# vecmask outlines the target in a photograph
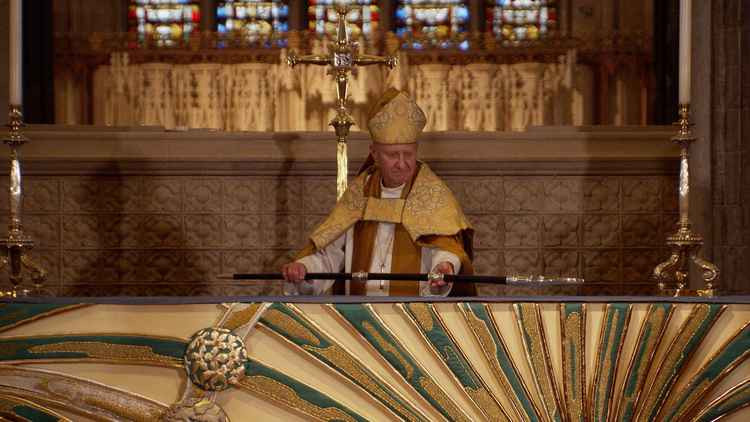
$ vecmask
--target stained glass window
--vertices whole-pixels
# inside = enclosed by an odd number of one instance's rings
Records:
[[[220,34],[226,34],[237,30],[250,42],[255,42],[259,40],[273,38],[276,44],[283,45],[285,41],[283,36],[289,29],[288,23],[289,9],[287,1],[275,0],[241,0],[237,1],[219,1],[217,5],[217,29]]]
[[[325,35],[334,36],[336,32],[338,23],[338,15],[334,7],[334,3],[348,4],[350,9],[347,15],[347,22],[351,37],[355,39],[362,37],[360,36],[368,37],[377,30],[379,22],[379,9],[377,5],[377,0],[336,0],[309,0],[308,15],[309,29],[320,35]]]
[[[469,9],[466,1],[458,0],[399,0],[396,12],[396,34],[404,40],[405,47],[419,49],[427,47],[457,47],[464,50],[469,49],[469,43],[466,37],[470,21]]]
[[[187,41],[191,33],[199,29],[200,19],[200,12],[199,1],[181,0],[130,0],[128,12],[129,31],[137,34],[137,38],[139,45],[152,40],[158,46],[174,46],[179,45],[181,41]]]
[[[558,22],[557,0],[487,0],[487,24],[498,39],[513,41],[534,40],[550,35],[556,31]]]

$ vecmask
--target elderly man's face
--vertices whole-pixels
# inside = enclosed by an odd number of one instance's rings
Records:
[[[376,163],[381,169],[384,187],[396,187],[403,184],[412,178],[416,169],[417,147],[417,143],[405,144],[385,144],[373,142],[370,146],[370,151]]]

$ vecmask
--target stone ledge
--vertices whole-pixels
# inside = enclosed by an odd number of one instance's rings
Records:
[[[223,132],[203,130],[169,131],[154,127],[126,128],[38,125],[28,127],[25,133],[31,141],[24,148],[24,155],[31,160],[57,159],[168,160],[206,161],[232,159],[314,161],[327,161],[336,155],[333,132]],[[668,140],[674,133],[673,128],[665,126],[633,127],[575,127],[536,127],[524,132],[428,132],[421,137],[421,156],[427,160],[443,161],[455,157],[471,161],[514,161],[537,160],[552,161],[614,159],[653,159],[676,157],[679,149]],[[350,138],[350,156],[354,159],[365,159],[369,137],[363,132],[353,132]]]
[[[22,162],[24,175],[42,176],[47,175],[127,175],[228,176],[237,175],[252,176],[336,176],[335,161],[254,161],[250,159],[242,161],[174,161],[144,160],[42,160],[24,159]],[[680,161],[676,159],[630,160],[565,161],[444,161],[424,160],[440,175],[461,176],[566,175],[654,175],[677,174]],[[363,160],[349,160],[349,173],[353,176],[362,164]]]
[[[27,174],[188,174],[335,175],[335,141],[331,132],[221,132],[204,130],[168,131],[158,127],[127,128],[35,125],[24,131],[30,140],[21,150],[24,168]],[[430,132],[423,135],[420,142],[420,157],[443,174],[501,175],[508,174],[662,174],[676,172],[679,153],[677,146],[669,140],[675,131],[669,126],[629,127],[592,126],[584,127],[536,127],[524,132]],[[369,138],[364,132],[353,132],[349,142],[350,171],[355,172],[368,153]]]

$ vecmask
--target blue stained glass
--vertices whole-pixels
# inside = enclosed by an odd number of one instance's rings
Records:
[[[409,14],[408,8],[404,7],[399,7],[396,12],[396,18],[400,20],[405,21]]]
[[[454,14],[456,19],[460,22],[466,22],[469,18],[469,12],[468,8],[460,6],[454,9]]]
[[[459,49],[463,50],[464,51],[469,50],[470,46],[470,44],[468,40],[463,40],[459,45]]]
[[[426,48],[430,46],[440,48],[457,48],[466,37],[469,28],[470,16],[468,5],[468,0],[399,0],[396,12],[396,34],[402,38],[407,37],[413,40],[410,48]]]

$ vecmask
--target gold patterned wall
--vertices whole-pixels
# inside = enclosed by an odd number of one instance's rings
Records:
[[[276,271],[302,243],[305,235],[323,218],[335,200],[335,178],[330,176],[278,177],[240,176],[105,176],[95,177],[61,176],[49,177],[31,176],[25,179],[25,227],[38,244],[33,253],[49,271],[48,287],[60,295],[182,295],[277,294],[281,290],[273,284],[257,284],[243,288],[224,286],[214,279],[220,273]],[[664,240],[676,220],[675,178],[667,176],[465,176],[444,176],[475,228],[476,270],[483,274],[533,273],[554,276],[576,276],[612,284],[601,292],[614,293],[629,283],[646,281],[651,269],[665,256]],[[7,196],[0,195],[0,212],[7,213]],[[0,227],[7,228],[7,214],[0,217]],[[481,293],[490,294],[497,292],[486,285]],[[7,190],[7,178],[0,186],[0,191]]]

